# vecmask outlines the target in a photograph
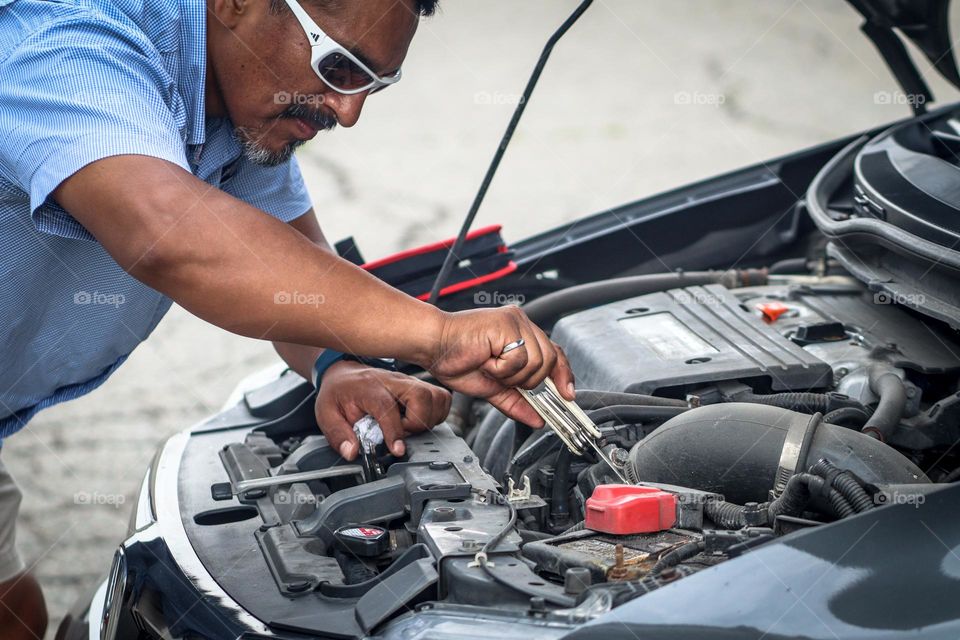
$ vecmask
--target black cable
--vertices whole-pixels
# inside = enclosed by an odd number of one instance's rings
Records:
[[[260,430],[283,422],[287,420],[297,413],[306,403],[315,399],[317,394],[316,390],[309,393],[291,410],[279,417],[268,420],[268,421],[255,426],[253,430]],[[232,426],[228,428],[236,428]]]
[[[430,304],[436,304],[441,290],[449,275],[458,256],[504,154],[555,44],[573,25],[593,2],[593,0],[584,0],[551,37],[546,44],[531,75],[486,173],[469,211],[456,238],[447,255],[431,290],[429,298]]]
[[[498,500],[504,501],[510,512],[510,516],[506,524],[492,537],[485,543],[477,557],[483,558],[477,562],[486,575],[502,586],[519,591],[524,594],[529,595],[516,585],[502,578],[492,571],[488,563],[490,554],[503,539],[513,528],[517,519],[516,507],[500,494],[491,490],[488,494],[488,500],[492,502]],[[560,596],[553,596],[545,599],[561,606],[572,606],[574,599]]]
[[[667,569],[675,567],[679,563],[692,558],[701,553],[705,550],[705,542],[701,540],[687,543],[671,551],[660,558],[648,573],[655,576]]]

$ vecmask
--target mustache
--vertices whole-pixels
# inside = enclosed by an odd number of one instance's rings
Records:
[[[320,130],[332,130],[337,126],[338,122],[334,115],[319,109],[314,109],[304,104],[291,104],[277,117],[283,119],[303,119],[316,127]]]

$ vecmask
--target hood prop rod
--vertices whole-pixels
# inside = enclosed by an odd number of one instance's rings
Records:
[[[548,59],[555,45],[591,5],[594,0],[584,0],[548,40],[531,75],[493,158],[459,232],[446,257],[430,292],[429,303],[436,305],[441,291],[451,272],[489,187]]]

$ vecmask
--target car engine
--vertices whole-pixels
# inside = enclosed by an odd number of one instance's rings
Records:
[[[806,254],[743,270],[627,275],[551,288],[546,272],[536,279],[537,292],[523,308],[565,350],[578,380],[577,402],[599,429],[598,449],[574,451],[551,428],[535,429],[508,419],[482,400],[456,395],[447,421],[428,432],[412,435],[399,459],[380,446],[367,464],[344,461],[316,428],[311,385],[290,371],[244,394],[240,400],[180,439],[175,506],[191,549],[225,594],[273,632],[331,637],[456,638],[486,636],[556,638],[613,609],[702,572],[719,569],[775,541],[828,528],[877,509],[922,502],[960,474],[960,351],[953,252],[940,245],[894,243],[900,228],[878,217],[878,205],[905,194],[902,182],[888,195],[857,163],[880,147],[860,139],[823,167],[802,203],[815,224]],[[880,139],[894,159],[908,152],[893,146],[900,139],[924,148],[912,134],[885,133]],[[933,138],[955,120],[932,114],[924,125]],[[915,227],[917,216],[899,216]]]
[[[484,607],[497,616],[513,615],[542,624],[572,625],[704,569],[733,559],[775,538],[826,524],[890,503],[919,500],[960,466],[951,446],[956,439],[960,343],[949,329],[910,311],[844,275],[744,273],[738,278],[759,283],[736,287],[708,284],[669,288],[570,313],[553,323],[552,338],[565,349],[578,378],[578,402],[601,429],[605,461],[595,454],[574,455],[552,431],[516,424],[481,402],[459,398],[448,422],[409,438],[403,459],[380,448],[375,469],[344,461],[313,428],[309,389],[293,372],[246,395],[241,404],[193,432],[205,445],[187,449],[185,463],[205,470],[180,486],[190,508],[183,521],[204,564],[257,555],[272,579],[265,584],[244,571],[218,578],[239,602],[254,612],[271,602],[270,626],[297,631],[323,630],[347,637],[372,633],[405,612]],[[232,411],[243,418],[277,416],[249,430],[241,442],[229,427]],[[631,484],[620,484],[610,465],[622,470]]]

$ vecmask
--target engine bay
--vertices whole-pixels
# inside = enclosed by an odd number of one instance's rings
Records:
[[[943,515],[950,507],[936,492],[960,478],[960,337],[957,333],[956,251],[931,239],[903,235],[912,200],[942,186],[881,180],[860,161],[886,152],[892,160],[943,146],[945,127],[955,125],[953,111],[919,117],[925,128],[901,124],[867,144],[866,137],[850,143],[820,169],[804,199],[791,205],[799,220],[809,212],[807,234],[795,233],[791,256],[742,270],[615,273],[564,284],[564,271],[546,259],[537,277],[513,281],[518,294],[533,293],[523,310],[565,350],[578,381],[577,403],[600,431],[596,449],[577,448],[549,428],[535,429],[507,418],[482,400],[456,395],[448,419],[433,430],[408,437],[402,458],[380,446],[366,463],[344,461],[317,430],[311,385],[291,371],[245,394],[239,402],[190,431],[177,472],[178,512],[192,551],[229,598],[275,632],[344,638],[561,637],[615,609],[657,600],[644,597],[710,578],[715,586],[776,544],[800,546],[819,532],[844,532],[835,539],[858,541],[864,534],[846,526],[905,507],[919,510],[929,498]],[[899,510],[898,527],[916,525],[919,511]],[[803,555],[810,567],[827,557]],[[911,164],[897,164],[908,182]]]
[[[751,286],[696,285],[648,293],[568,314],[556,323],[551,336],[565,349],[578,376],[578,402],[601,429],[605,461],[594,453],[573,454],[552,431],[519,425],[479,401],[457,402],[448,422],[409,438],[402,459],[378,449],[377,472],[341,458],[314,427],[309,386],[292,372],[249,394],[234,408],[192,432],[180,485],[183,524],[204,566],[232,566],[218,581],[245,608],[277,629],[350,637],[372,635],[431,611],[464,611],[565,630],[689,575],[733,560],[770,541],[890,504],[919,503],[960,467],[951,445],[956,441],[960,342],[937,322],[878,298],[859,282],[843,275],[785,274]],[[230,422],[260,419],[240,440]],[[618,481],[612,463],[629,478],[629,486]]]

